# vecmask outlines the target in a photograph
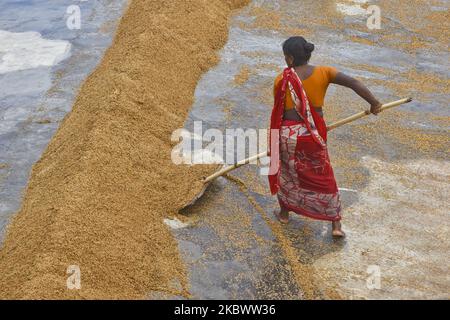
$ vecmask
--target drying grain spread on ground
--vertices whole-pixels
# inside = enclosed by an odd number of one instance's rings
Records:
[[[230,28],[228,22],[233,10],[251,2],[242,0],[182,1],[133,0],[121,21],[114,43],[94,73],[85,82],[74,105],[38,163],[34,167],[21,209],[11,222],[0,252],[0,298],[137,299],[171,298],[234,299],[345,299],[448,298],[448,197],[448,166],[449,134],[448,99],[448,1],[370,0],[382,11],[382,29],[369,30],[366,24],[368,1],[355,0],[253,1],[236,15]],[[273,105],[273,81],[285,64],[280,44],[291,35],[303,35],[317,47],[311,64],[329,65],[364,81],[384,103],[412,95],[415,101],[406,106],[335,129],[329,135],[329,150],[344,201],[344,228],[348,236],[344,241],[331,239],[331,225],[293,215],[288,226],[281,225],[271,213],[279,205],[269,191],[266,178],[256,166],[246,166],[214,182],[202,198],[184,212],[185,218],[173,219],[178,210],[193,199],[203,186],[200,179],[213,171],[213,167],[173,166],[170,156],[175,143],[170,140],[173,131],[198,119],[221,128],[265,128]],[[350,90],[331,85],[324,107],[326,123],[332,123],[368,107]],[[81,290],[67,290],[67,279],[78,265],[81,273]],[[368,270],[379,269],[380,288],[368,287]],[[5,179],[11,163],[0,158],[0,182]],[[42,126],[51,124],[52,118],[42,117],[35,122]],[[216,53],[226,43],[220,63]],[[102,33],[113,26],[105,23]],[[162,221],[174,228],[169,231]]]
[[[193,94],[199,77],[218,60],[217,51],[227,42],[228,20],[232,10],[246,4],[245,0],[165,1],[132,0],[121,22],[114,43],[96,70],[84,83],[72,111],[65,119],[40,160],[34,167],[21,209],[10,225],[0,255],[0,298],[60,299],[71,298],[143,298],[152,290],[188,296],[188,286],[185,269],[179,255],[176,243],[162,218],[174,213],[196,194],[201,186],[200,178],[212,168],[173,166],[170,157],[172,146],[170,139],[172,131],[182,126],[193,100]],[[70,265],[79,265],[83,288],[74,291],[66,290],[67,270]]]

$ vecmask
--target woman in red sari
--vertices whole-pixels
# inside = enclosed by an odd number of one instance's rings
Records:
[[[274,213],[281,223],[289,223],[289,211],[315,219],[332,222],[332,234],[336,237],[345,237],[341,224],[341,200],[327,150],[327,131],[322,109],[327,88],[330,83],[344,86],[352,89],[370,104],[372,114],[379,114],[381,105],[368,88],[359,81],[342,73],[331,67],[310,65],[309,61],[315,45],[307,42],[303,37],[291,37],[283,45],[283,50],[288,67],[276,78],[274,88],[275,104],[272,112],[270,138],[271,171],[269,176],[269,180],[272,194],[277,195],[281,210]]]

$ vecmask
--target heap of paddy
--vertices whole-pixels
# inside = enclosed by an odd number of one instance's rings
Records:
[[[217,52],[227,41],[229,18],[233,10],[246,4],[246,0],[184,0],[164,1],[132,0],[121,21],[114,42],[97,68],[82,85],[72,111],[67,115],[38,163],[34,166],[21,208],[9,225],[0,254],[0,299],[144,299],[152,291],[188,296],[188,283],[185,269],[179,254],[176,241],[163,222],[163,218],[174,213],[201,188],[200,178],[209,172],[212,168],[175,166],[170,157],[173,145],[170,140],[172,132],[183,125],[193,101],[194,91],[200,76],[218,61]],[[81,290],[67,290],[67,268],[72,265],[79,265],[81,273]]]

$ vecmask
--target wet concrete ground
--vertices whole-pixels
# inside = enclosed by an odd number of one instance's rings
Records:
[[[271,214],[278,204],[269,194],[266,179],[253,164],[231,173],[245,182],[246,195],[236,183],[222,178],[216,181],[201,200],[183,213],[192,220],[190,226],[174,231],[190,271],[191,291],[194,298],[221,299],[265,299],[342,298],[352,299],[407,298],[447,298],[450,287],[449,274],[448,173],[448,54],[438,49],[446,46],[421,29],[412,31],[386,2],[379,1],[383,14],[383,29],[375,33],[367,29],[364,16],[350,16],[338,12],[335,1],[255,1],[233,19],[229,41],[221,55],[221,63],[205,75],[198,86],[195,104],[185,128],[193,129],[193,121],[203,120],[205,128],[266,128],[272,105],[272,87],[274,78],[284,67],[281,44],[289,35],[301,34],[317,45],[312,64],[331,65],[366,82],[380,100],[387,102],[411,95],[416,101],[376,118],[370,118],[337,130],[330,136],[330,151],[343,198],[344,225],[349,237],[342,241],[331,239],[329,224],[293,216],[288,227],[279,226]],[[366,104],[348,89],[330,87],[325,108],[326,121],[331,122],[367,108]],[[426,4],[414,9],[418,20],[423,19],[424,10],[448,10],[448,2],[442,1],[440,6],[431,8]],[[410,50],[402,45],[411,43],[412,37],[422,39],[424,45]],[[389,39],[390,34],[398,35],[395,39]],[[345,4],[354,5],[351,1],[341,1]],[[432,47],[426,45],[435,40]],[[427,88],[422,84],[429,81]]]

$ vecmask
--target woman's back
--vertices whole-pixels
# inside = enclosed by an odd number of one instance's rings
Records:
[[[324,101],[327,89],[330,83],[335,79],[338,72],[336,68],[327,66],[315,66],[310,76],[302,80],[303,86],[312,106],[318,109],[322,108],[324,104]],[[294,109],[294,103],[291,95],[288,89],[286,93],[285,107],[285,111],[289,110]],[[275,79],[274,90],[274,97],[280,85],[283,75],[281,74]]]

